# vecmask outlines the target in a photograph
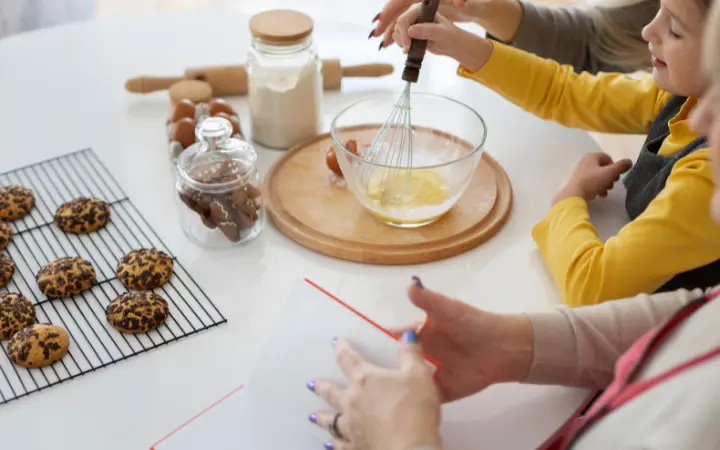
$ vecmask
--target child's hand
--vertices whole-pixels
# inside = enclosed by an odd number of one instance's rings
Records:
[[[632,168],[632,162],[628,159],[623,159],[614,163],[610,156],[604,153],[594,153],[586,155],[581,159],[568,179],[558,193],[553,201],[554,205],[566,199],[576,197],[582,198],[586,201],[590,201],[599,196],[606,197],[609,190],[611,190],[615,182],[619,180],[620,176]]]
[[[427,40],[427,51],[439,55],[448,56],[454,59],[471,70],[476,71],[480,69],[489,58],[493,48],[491,43],[485,39],[459,28],[451,21],[439,13],[436,14],[434,23],[416,23],[420,14],[420,4],[415,4],[397,19],[392,39],[407,53],[410,48],[412,39]]]

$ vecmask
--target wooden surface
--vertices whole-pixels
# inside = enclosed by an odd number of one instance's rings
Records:
[[[380,222],[362,207],[349,189],[333,182],[325,163],[325,152],[333,145],[328,133],[293,148],[277,161],[266,175],[264,183],[264,196],[268,213],[276,228],[291,239],[308,248],[333,257],[360,262],[389,265],[414,264],[440,260],[462,253],[478,246],[495,234],[507,220],[512,206],[512,191],[509,179],[500,165],[487,152],[483,157],[469,186],[456,205],[443,217],[434,223],[417,229],[401,229]],[[369,135],[374,135],[375,130],[368,130]]]

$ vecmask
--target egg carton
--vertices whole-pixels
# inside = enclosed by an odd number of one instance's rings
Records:
[[[166,122],[166,132],[169,145],[169,151],[170,157],[173,163],[176,163],[178,156],[188,147],[184,147],[181,142],[172,138],[174,124],[169,118]],[[197,125],[210,116],[208,112],[208,103],[198,103],[196,105],[194,121]],[[231,137],[245,140],[244,139],[240,122],[239,115],[235,112],[229,116],[231,116],[238,126],[239,132],[234,133]],[[193,145],[196,141],[193,128]]]

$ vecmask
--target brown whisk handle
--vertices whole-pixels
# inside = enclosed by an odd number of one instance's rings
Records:
[[[414,83],[418,81],[419,73],[427,48],[427,40],[412,39],[410,49],[409,49],[402,77],[403,80]],[[440,0],[423,0],[421,6],[420,15],[416,23],[424,23],[433,22],[438,9]]]

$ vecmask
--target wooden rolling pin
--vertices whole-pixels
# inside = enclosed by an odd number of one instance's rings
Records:
[[[192,79],[206,81],[212,86],[213,96],[238,95],[243,95],[247,93],[247,75],[244,65],[236,66],[222,66],[186,69],[184,76],[176,77],[161,77],[143,76],[130,79],[126,82],[125,87],[127,91],[135,93],[148,93],[167,89],[175,83],[183,80]],[[393,70],[393,66],[389,64],[368,64],[343,67],[338,59],[323,60],[322,71],[325,90],[335,90],[340,88],[342,77],[379,77],[391,74]]]

